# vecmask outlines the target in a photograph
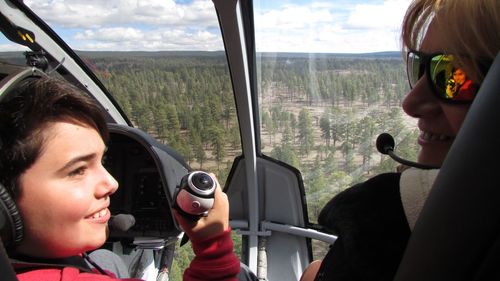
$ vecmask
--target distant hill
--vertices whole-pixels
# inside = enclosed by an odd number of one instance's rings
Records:
[[[126,56],[131,57],[218,57],[226,55],[223,51],[212,51],[214,52],[206,51],[155,51],[151,52],[145,51],[75,51],[80,56],[93,57],[97,58],[102,57],[108,57],[106,58],[115,57],[122,57]]]
[[[134,57],[184,57],[188,56],[195,57],[216,57],[225,55],[224,51],[215,51],[211,52],[205,51],[160,51],[156,52],[136,51],[123,52],[121,51],[77,51],[77,54],[93,57],[102,57],[125,56],[123,55]],[[274,57],[276,56],[284,58],[305,58],[314,57],[319,58],[323,57],[328,58],[334,57],[355,58],[401,58],[401,52],[395,51],[389,51],[387,52],[361,53],[288,53],[284,52],[280,53],[263,52],[259,53],[264,57]]]
[[[75,51],[79,56],[99,58],[103,58],[122,57],[126,56],[131,57],[208,57],[218,57],[225,56],[224,51],[215,51],[211,52],[207,51],[156,51],[152,52],[142,51]],[[334,57],[345,58],[364,58],[368,59],[387,58],[401,59],[401,52],[395,51],[390,51],[386,52],[362,53],[280,53],[276,53],[266,52],[258,53],[265,58],[271,57],[286,58],[330,58]],[[23,52],[0,52],[0,59],[4,59],[9,60],[15,58],[24,57]]]
[[[10,60],[14,60],[19,58],[23,58],[25,57],[24,52],[18,51],[10,51],[8,52],[0,52],[0,59],[9,61]]]
[[[374,59],[379,58],[383,58],[387,59],[388,58],[401,59],[402,57],[401,52],[397,51],[388,51],[386,52],[360,53],[285,53],[287,52],[279,53],[269,53],[267,52],[261,53],[263,57],[274,57],[276,56],[280,58],[335,58],[333,57],[342,58],[365,58],[369,59],[374,58]]]

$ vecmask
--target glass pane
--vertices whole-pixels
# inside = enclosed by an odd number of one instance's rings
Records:
[[[53,3],[46,1],[25,1],[27,5],[58,33],[69,46],[75,49],[115,98],[134,125],[177,150],[193,168],[214,172],[218,177],[220,184],[224,185],[235,155],[241,155],[241,143],[231,82],[216,12],[210,0],[196,1],[113,1],[57,1]],[[182,280],[182,273],[193,257],[190,245],[178,248],[169,280]],[[237,240],[234,245],[242,245]]]
[[[31,51],[30,49],[24,46],[18,44],[11,41],[2,33],[0,33],[0,63],[5,63],[17,65],[22,66],[26,66],[26,58],[23,52]]]
[[[238,126],[232,89],[220,31],[215,10],[211,1],[113,1],[61,2],[51,5],[43,1],[24,1],[45,21],[79,54],[112,94],[135,125],[178,150],[193,168],[215,171],[223,185],[234,156],[241,153]]]
[[[342,1],[288,0],[284,1],[257,1],[255,14],[259,101],[262,152],[299,168],[303,176],[307,198],[309,220],[315,224],[320,210],[335,194],[380,172],[394,171],[397,164],[387,156],[382,155],[376,150],[375,141],[379,133],[388,132],[395,137],[398,155],[404,158],[415,159],[417,150],[415,121],[404,114],[401,108],[402,99],[409,89],[398,39],[400,26],[409,1]],[[314,243],[314,259],[322,258],[328,247],[321,243]]]

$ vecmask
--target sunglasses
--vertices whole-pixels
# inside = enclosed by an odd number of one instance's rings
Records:
[[[435,96],[440,100],[449,103],[464,104],[471,103],[479,90],[479,84],[469,79],[463,69],[459,67],[453,55],[439,54],[427,54],[415,51],[409,51],[407,55],[407,71],[410,87],[413,88],[423,75],[426,74],[428,82]]]

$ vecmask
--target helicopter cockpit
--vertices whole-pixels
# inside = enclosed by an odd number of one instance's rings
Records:
[[[261,280],[298,280],[311,261],[323,258],[337,237],[316,223],[320,210],[333,195],[380,172],[396,169],[397,163],[375,150],[375,139],[379,133],[388,132],[395,136],[399,156],[413,160],[417,154],[415,122],[401,113],[400,104],[409,88],[400,51],[396,47],[386,52],[387,45],[367,44],[395,29],[384,20],[374,26],[370,11],[396,11],[402,16],[406,3],[393,2],[359,4],[316,1],[249,1],[245,0],[173,1],[166,3],[138,3],[134,7],[112,1],[88,6],[76,3],[54,7],[29,1],[1,0],[0,8],[0,97],[26,78],[45,75],[56,76],[76,85],[100,104],[106,114],[111,137],[104,165],[122,186],[113,196],[110,211],[119,221],[111,226],[109,239],[103,248],[120,256],[134,277],[155,281],[162,269],[168,268],[170,280],[181,280],[183,271],[193,254],[179,245],[182,231],[172,215],[173,197],[182,178],[192,170],[214,171],[230,201],[230,223],[236,252],[243,264]],[[498,155],[498,119],[499,60],[498,55],[438,176],[433,189],[417,223],[395,280],[486,280],[497,275],[499,195],[495,177]],[[11,218],[5,214],[9,204],[0,202],[2,236],[17,237]],[[1,251],[1,276],[15,280],[6,253]],[[361,46],[372,46],[372,51],[340,46],[360,38]],[[53,18],[57,10],[75,15],[74,19]],[[186,50],[193,42],[199,43],[200,49]],[[306,51],[297,48],[300,44],[312,47]],[[364,27],[370,32],[356,37]],[[136,23],[118,24],[127,18]],[[133,39],[143,43],[134,49]],[[322,46],[336,47],[331,53]],[[86,45],[77,45],[77,40],[84,40]],[[301,17],[310,21],[301,25]],[[192,26],[204,26],[203,31]],[[72,24],[77,18],[81,25]]]

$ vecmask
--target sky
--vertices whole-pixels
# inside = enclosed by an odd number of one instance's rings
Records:
[[[26,4],[31,8],[43,19],[74,49],[92,51],[137,51],[194,50],[214,51],[224,49],[213,3],[209,0],[105,0],[25,0]],[[399,33],[403,16],[410,0],[282,0],[254,0],[254,8],[257,52],[310,52],[333,53],[359,53],[400,50]],[[0,51],[14,48],[1,37],[0,44]]]

